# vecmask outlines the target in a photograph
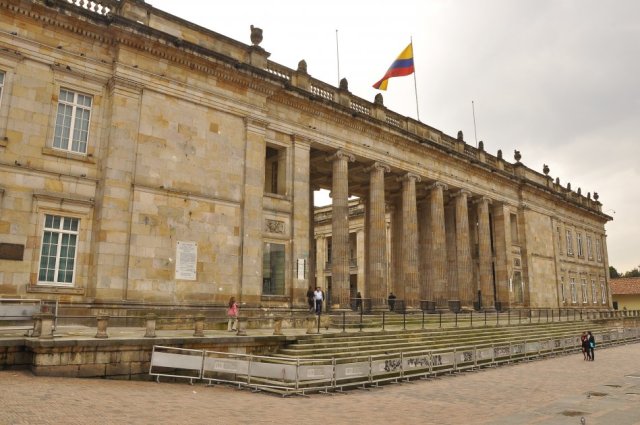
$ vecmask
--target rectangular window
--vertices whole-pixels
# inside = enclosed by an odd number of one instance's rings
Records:
[[[48,284],[73,285],[76,257],[79,226],[79,219],[46,214],[42,240],[38,280],[38,284]]]
[[[592,302],[595,304],[599,303],[598,302],[597,290],[596,283],[595,279],[591,279],[592,293]]]
[[[566,247],[567,245],[566,252],[567,250],[567,255],[573,255],[573,243],[572,234],[571,230],[566,230]]]
[[[582,295],[582,302],[584,303],[588,303],[588,291],[587,282],[585,278],[581,279]]]
[[[285,244],[270,243],[266,242],[263,246],[263,295],[284,295],[285,289]]]
[[[583,247],[582,234],[577,232],[576,234],[577,242],[577,253],[578,257],[583,257],[584,255],[583,251]]]
[[[587,239],[587,255],[589,260],[593,260],[593,252],[592,241],[591,236],[587,236],[586,241]]]
[[[600,262],[602,261],[602,252],[601,245],[599,237],[596,237],[595,244],[596,242],[596,251],[597,261]]]
[[[558,250],[558,252],[561,256],[563,252],[562,249],[562,240],[561,229],[559,225],[557,228]]]
[[[605,283],[604,279],[601,279],[600,282],[600,287],[602,300],[602,304],[606,304],[607,302],[607,294],[606,290]]]
[[[571,277],[570,280],[571,302],[572,301],[573,304],[577,303],[577,291],[575,282],[575,278]]]
[[[566,302],[566,301],[564,289],[564,277],[561,277],[560,280],[560,289],[561,301],[564,305]]]
[[[92,102],[92,97],[88,95],[82,94],[65,89],[61,89],[58,101],[58,106],[55,127],[53,145],[54,148],[77,153],[85,154],[87,151],[87,147],[90,117]]]

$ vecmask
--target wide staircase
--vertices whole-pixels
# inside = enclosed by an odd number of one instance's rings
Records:
[[[507,326],[476,327],[405,330],[392,330],[381,332],[336,333],[310,336],[296,341],[277,351],[277,357],[311,360],[316,359],[327,359],[346,360],[371,356],[381,356],[420,351],[431,351],[445,349],[459,349],[467,347],[474,347],[478,348],[515,343],[542,341],[564,338],[571,338],[577,341],[583,331],[589,330],[596,334],[608,333],[612,328],[605,323],[572,322],[532,323]],[[579,349],[579,344],[572,348]]]

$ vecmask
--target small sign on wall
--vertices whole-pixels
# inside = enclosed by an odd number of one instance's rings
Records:
[[[197,256],[197,243],[193,242],[177,241],[176,253],[175,280],[196,280]]]
[[[307,260],[303,258],[299,258],[298,260],[297,258],[297,279],[299,280],[303,280],[305,279],[306,271],[306,262]]]

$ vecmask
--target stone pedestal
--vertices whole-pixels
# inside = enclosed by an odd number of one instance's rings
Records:
[[[95,338],[99,338],[104,339],[108,338],[107,330],[108,326],[109,316],[107,315],[98,315],[96,316],[97,324],[97,332],[95,336]]]
[[[273,335],[283,335],[282,328],[283,317],[275,317],[274,320],[274,328]]]
[[[202,315],[197,315],[194,319],[194,332],[193,336],[196,337],[204,337],[204,325],[205,317]]]
[[[37,337],[41,339],[53,339],[53,325],[54,315],[50,313],[38,313],[33,316],[34,322],[34,328],[31,337]]]
[[[156,321],[157,317],[155,314],[151,313],[152,314],[147,314],[145,318],[146,320],[146,331],[144,337],[147,338],[152,338],[156,337],[156,332],[155,334],[156,326]]]
[[[319,320],[319,316],[312,315],[308,315],[305,320],[306,329],[306,333],[308,334],[312,334],[317,333],[317,328],[316,323],[317,325],[316,319],[318,316],[318,320]]]

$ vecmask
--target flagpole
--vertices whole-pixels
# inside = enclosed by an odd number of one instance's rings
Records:
[[[477,136],[476,124],[475,111],[474,102],[472,99],[472,108],[473,116],[474,130],[474,134],[476,145],[476,149],[478,145]]]
[[[337,68],[338,82],[338,86],[340,82],[340,74],[339,55],[339,48],[338,33],[338,29],[336,29],[336,46],[337,64]]]
[[[420,121],[419,110],[418,102],[417,85],[417,80],[416,75],[417,73],[415,67],[415,53],[413,53],[414,65],[414,74],[413,72],[414,78],[414,88],[416,104],[417,120]],[[410,38],[412,49],[412,53],[413,51],[413,46],[412,35]]]

